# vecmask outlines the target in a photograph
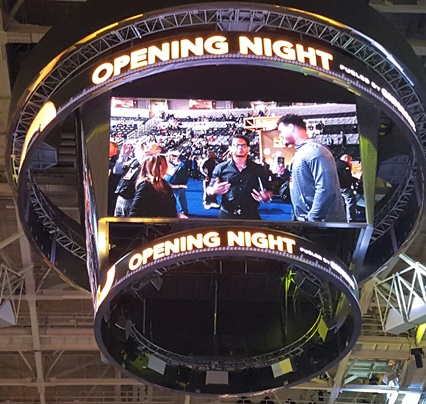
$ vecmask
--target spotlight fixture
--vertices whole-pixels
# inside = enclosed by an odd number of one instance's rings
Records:
[[[148,368],[149,368],[162,375],[164,375],[166,368],[166,362],[165,362],[159,358],[158,358],[153,355],[152,355],[150,356],[149,357],[148,364]]]
[[[228,385],[229,383],[229,373],[226,371],[207,371],[206,374],[206,379],[205,383],[208,384],[217,384]]]
[[[372,385],[378,385],[379,379],[378,377],[372,377],[369,379],[369,383]]]
[[[163,278],[162,280],[161,276],[154,277],[156,278],[151,279],[151,283],[158,292],[161,290],[163,283]]]
[[[267,396],[261,401],[260,400],[260,404],[275,404],[275,401],[274,401]]]
[[[252,403],[251,400],[244,396],[243,397],[239,397],[241,398],[235,403],[240,404],[250,404]]]
[[[399,380],[398,375],[393,372],[389,372],[382,376],[382,383],[384,384],[392,387],[395,386],[399,387]]]
[[[413,355],[415,360],[416,367],[419,368],[423,368],[423,364],[424,352],[423,348],[414,348],[412,349],[411,350],[411,355]]]
[[[313,277],[309,278],[306,275],[306,273],[300,271],[295,273],[294,280],[295,284],[297,285],[300,290],[312,297],[315,297],[321,290],[321,285],[317,279]]]
[[[285,359],[272,365],[271,366],[272,371],[275,378],[280,376],[294,371],[295,367],[292,358],[287,358]]]

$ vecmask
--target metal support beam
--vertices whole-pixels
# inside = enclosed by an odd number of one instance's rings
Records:
[[[0,172],[5,171],[5,157],[6,133],[8,121],[8,116],[11,93],[9,74],[7,61],[6,42],[2,15],[0,13],[0,78],[1,76],[0,85]]]
[[[336,400],[340,392],[343,385],[343,382],[344,378],[351,355],[349,354],[339,363],[336,375],[334,379],[334,384],[329,396],[328,404],[333,404]]]
[[[40,336],[40,332],[38,319],[36,302],[35,298],[36,290],[33,268],[33,264],[31,258],[31,252],[29,242],[25,237],[19,237],[23,268],[24,266],[25,270],[24,274],[26,294],[29,297],[28,302],[29,314],[30,312],[31,329],[34,357],[36,368],[36,376],[38,392],[39,392],[40,404],[46,404],[46,400],[44,378],[44,374],[42,350]],[[16,216],[19,232],[23,232],[17,211]]]
[[[2,241],[0,243],[0,250],[6,247],[13,242],[17,240],[24,235],[24,231],[20,231],[8,237]]]
[[[399,258],[406,262],[409,266],[405,269],[396,273],[380,282],[375,285],[375,292],[376,302],[379,307],[379,312],[383,329],[386,332],[397,334],[413,328],[426,322],[426,267],[420,263],[413,260],[405,254],[400,254]]]
[[[426,5],[419,4],[415,5],[395,4],[385,1],[381,4],[371,4],[372,7],[381,13],[409,14],[426,14]]]

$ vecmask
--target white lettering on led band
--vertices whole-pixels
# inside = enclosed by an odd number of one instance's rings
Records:
[[[260,231],[253,231],[245,230],[237,231],[229,230],[223,233],[223,240],[219,233],[215,231],[210,231],[184,235],[163,241],[155,244],[140,251],[134,252],[128,259],[127,270],[131,272],[138,270],[143,266],[149,263],[155,263],[156,260],[162,259],[187,252],[207,249],[211,249],[211,256],[214,257],[214,249],[217,248],[228,250],[230,248],[240,248],[249,250],[255,248],[268,252],[294,254],[297,243],[295,239],[278,234]],[[330,270],[337,273],[355,290],[356,285],[352,277],[341,266],[331,259],[324,257],[320,254],[307,248],[300,246],[300,252],[316,259],[329,266]],[[102,302],[111,290],[116,276],[119,276],[117,264],[107,270],[105,285],[102,289],[99,286],[97,295],[98,307]]]
[[[107,278],[104,286],[102,290],[100,286],[98,286],[97,297],[97,307],[99,307],[102,302],[109,293],[112,287],[115,277],[116,271],[115,269],[115,265],[108,270],[107,274]]]
[[[416,126],[413,120],[407,111],[395,97],[391,93],[374,82],[364,75],[360,73],[353,69],[341,64],[339,67],[340,70],[362,82],[371,87],[371,88],[379,93],[397,109],[406,120],[409,124],[415,133],[416,131]]]
[[[274,56],[291,61],[297,61],[315,66],[319,65],[326,70],[330,70],[330,61],[334,59],[331,54],[312,47],[305,48],[303,44],[294,44],[285,40],[277,40],[273,41],[269,38],[256,37],[251,39],[246,36],[239,36],[239,52],[242,54],[247,55],[251,53],[258,56]]]
[[[190,53],[190,52],[194,55],[198,56],[202,56],[204,51],[203,42],[203,38],[195,38],[195,42],[191,42],[191,41],[187,39],[183,39],[180,44],[181,49],[180,53],[181,53],[180,57],[185,58],[185,57],[189,57]]]
[[[186,39],[176,40],[133,50],[130,54],[123,54],[117,57],[111,62],[105,62],[96,67],[92,75],[92,83],[97,84],[102,84],[112,77],[122,74],[126,71],[142,68],[155,63],[187,58],[192,56],[217,55],[225,55],[230,53],[230,45],[227,37],[220,35],[214,35],[204,38]],[[286,40],[256,37],[251,39],[243,35],[238,37],[238,49],[233,50],[241,55],[253,55],[269,57],[277,57],[286,61],[296,61],[313,66],[319,66],[326,70],[330,70],[330,63],[333,59],[333,55],[322,50],[311,47],[306,47],[301,43],[294,44]]]
[[[225,246],[232,247],[258,248],[268,250],[283,252],[294,253],[295,240],[287,237],[260,232],[240,231],[237,232],[231,231],[226,232],[226,244],[222,245],[222,240],[218,232],[212,231],[212,232],[192,234],[164,241],[156,244],[132,255],[129,259],[128,268],[129,271],[134,271],[149,262],[188,251],[198,250],[206,248],[216,248]]]
[[[131,59],[129,55],[124,55],[114,59],[114,76],[117,76],[121,74],[123,69],[130,64],[130,61]]]
[[[293,44],[287,41],[281,40],[277,41],[275,41],[272,45],[272,50],[275,55],[285,60],[297,60],[297,57],[296,52],[293,48]]]
[[[382,95],[401,113],[409,123],[415,132],[416,131],[416,127],[414,122],[411,117],[408,113],[396,98],[384,88],[382,88],[381,91]]]
[[[221,244],[221,240],[218,233],[216,232],[209,232],[204,235],[203,241],[206,246],[206,247],[211,248],[219,247]]]
[[[215,55],[221,55],[229,53],[229,46],[227,42],[227,38],[223,36],[212,36],[214,37],[207,38],[204,46],[207,53]]]
[[[157,62],[157,58],[159,61],[166,61],[170,60],[170,43],[162,43],[160,48],[156,46],[152,46],[148,47],[147,54],[148,55],[147,64],[150,65],[154,64]]]
[[[147,50],[148,49],[145,48],[131,52],[130,57],[130,68],[131,70],[144,67],[147,65]]]
[[[113,75],[114,69],[113,65],[110,63],[103,63],[96,68],[92,75],[92,82],[95,84],[100,84],[106,81]]]
[[[328,265],[335,271],[341,275],[352,288],[353,289],[355,289],[355,283],[351,277],[343,268],[333,261],[331,261],[328,259],[317,253],[302,247],[300,249],[301,252],[306,254],[318,260],[323,262]]]
[[[141,265],[144,265],[151,261],[188,251],[205,248],[213,248],[221,246],[221,240],[219,234],[216,232],[209,232],[205,234],[201,233],[194,235],[188,235],[158,243],[151,247],[146,248],[140,252],[136,253],[130,257],[129,261],[128,268],[131,271],[137,270]]]
[[[254,247],[273,250],[282,252],[285,251],[289,252],[291,255],[293,252],[293,247],[296,243],[295,240],[281,236],[277,236],[270,234],[261,233],[261,232],[252,233],[248,231],[240,231],[235,233],[234,231],[227,231],[227,242],[228,246],[232,247],[236,246],[243,247]]]

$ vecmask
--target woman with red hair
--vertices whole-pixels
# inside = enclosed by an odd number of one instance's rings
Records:
[[[176,203],[172,188],[164,179],[168,166],[167,158],[161,154],[152,155],[144,157],[141,163],[141,167],[139,177],[136,182],[136,191],[130,211],[129,217],[177,217],[176,207]]]

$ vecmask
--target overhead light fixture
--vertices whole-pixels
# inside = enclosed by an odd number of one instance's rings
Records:
[[[274,401],[267,396],[261,401],[260,400],[260,404],[275,404],[275,401]]]
[[[294,366],[292,360],[288,358],[272,365],[271,364],[271,368],[273,372],[274,378],[276,378],[283,375],[294,371]]]
[[[15,326],[17,323],[15,311],[11,301],[9,300],[5,300],[0,306],[0,328],[8,327],[11,326]]]
[[[321,284],[315,280],[317,279],[312,278],[308,278],[304,272],[300,271],[296,272],[296,273],[294,277],[294,281],[298,288],[305,293],[312,297],[314,297],[320,292],[321,288]]]
[[[161,276],[154,277],[156,278],[151,279],[151,283],[157,291],[160,291],[162,287],[163,283],[163,280]]]
[[[324,341],[328,338],[327,337],[329,330],[329,326],[326,322],[322,316],[321,318],[318,327],[318,333],[323,341]]]
[[[152,355],[149,357],[148,364],[148,368],[149,368],[162,375],[164,375],[166,367],[166,362]]]
[[[397,388],[399,385],[399,380],[398,375],[393,372],[389,372],[382,377],[382,383],[392,387],[396,386]]]
[[[229,385],[229,373],[226,371],[207,371],[206,374],[206,385],[211,384]]]
[[[416,367],[419,368],[423,368],[423,364],[424,352],[423,348],[414,348],[412,349],[411,350],[411,355],[413,355],[415,360]]]
[[[378,385],[379,381],[379,378],[375,376],[371,377],[370,376],[369,383],[369,384],[374,385]]]
[[[402,404],[408,404],[415,403],[419,402],[419,401],[421,397],[421,393],[419,392],[406,392],[404,397],[402,401]]]

